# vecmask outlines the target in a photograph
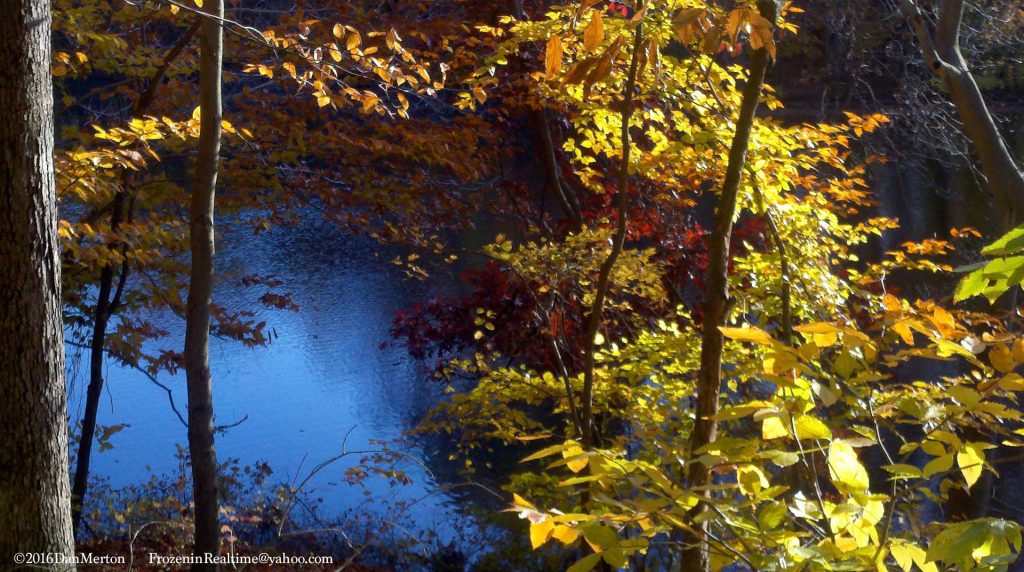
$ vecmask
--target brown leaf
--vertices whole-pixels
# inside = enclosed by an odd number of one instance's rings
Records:
[[[600,11],[596,10],[592,12],[591,19],[584,32],[584,48],[585,52],[589,53],[601,44],[604,39],[604,24],[602,15]]]
[[[550,80],[560,73],[562,65],[563,45],[559,36],[555,35],[548,40],[545,53],[545,78]]]

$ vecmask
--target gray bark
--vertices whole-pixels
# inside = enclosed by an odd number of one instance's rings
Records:
[[[903,0],[902,6],[917,37],[928,67],[943,83],[963,125],[963,130],[978,158],[990,192],[1004,217],[1003,224],[1008,228],[1024,222],[1024,176],[1014,160],[985,102],[981,92],[960,49],[959,41],[964,9],[964,0],[941,0],[938,5],[938,18],[934,26],[930,26],[915,0]]]
[[[186,314],[186,334],[184,354],[188,399],[188,436],[192,474],[195,522],[194,553],[201,556],[206,553],[219,554],[221,540],[217,480],[217,461],[214,443],[212,383],[209,361],[209,339],[212,289],[215,253],[214,232],[214,205],[220,150],[222,106],[221,86],[222,72],[223,32],[219,18],[224,18],[223,0],[205,0],[203,9],[211,16],[204,17],[200,32],[200,134],[191,204],[190,244],[191,248],[191,275]],[[198,564],[192,570],[215,570],[217,566]]]
[[[0,127],[0,287],[5,294],[0,307],[0,459],[0,567],[13,565],[15,553],[56,553],[70,556],[73,551],[68,473],[67,419],[64,379],[64,353],[60,289],[60,273],[53,154],[53,112],[50,67],[50,3],[39,0],[4,0],[0,29],[0,109],[4,115]],[[47,569],[74,569],[73,565],[50,564]]]

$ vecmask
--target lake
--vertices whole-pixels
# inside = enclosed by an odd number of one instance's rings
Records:
[[[278,229],[254,236],[247,227],[229,228],[218,242],[218,275],[229,276],[245,271],[279,277],[301,309],[297,312],[265,308],[256,301],[265,288],[244,288],[236,278],[222,281],[215,290],[214,301],[233,310],[251,309],[275,336],[267,347],[251,349],[236,341],[212,339],[211,356],[217,425],[246,421],[216,437],[218,459],[237,458],[242,466],[265,460],[273,470],[273,482],[301,481],[315,465],[338,454],[348,433],[347,450],[377,449],[370,441],[399,439],[440,398],[441,392],[421,366],[401,347],[380,347],[388,340],[393,313],[429,296],[452,290],[455,280],[444,276],[432,277],[429,284],[408,278],[402,270],[389,262],[393,255],[373,241],[347,236],[327,223],[312,221],[299,227]],[[141,373],[107,359],[106,382],[98,420],[100,425],[127,424],[127,428],[110,438],[114,448],[93,454],[92,475],[109,479],[114,488],[146,481],[151,474],[172,474],[177,468],[176,447],[187,443],[186,429],[171,410],[166,393]],[[304,490],[324,499],[323,508],[328,517],[349,509],[385,510],[389,503],[420,500],[407,517],[416,528],[446,531],[463,522],[455,499],[441,490],[442,484],[417,462],[427,462],[420,447],[407,449],[412,460],[401,465],[413,480],[411,485],[393,487],[379,478],[367,482],[368,493],[343,483],[342,472],[358,461],[358,456],[346,458],[317,474]],[[88,375],[85,350],[68,347],[69,411],[73,423],[81,418]],[[169,312],[154,319],[157,325],[173,333],[163,347],[182,347],[185,323]],[[185,376],[181,371],[175,377],[161,372],[159,380],[172,389],[179,412],[186,412]]]

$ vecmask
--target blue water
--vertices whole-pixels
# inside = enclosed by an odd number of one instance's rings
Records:
[[[214,301],[231,309],[253,309],[276,335],[269,346],[251,349],[233,341],[215,339],[210,343],[217,425],[246,421],[216,439],[219,459],[237,458],[242,466],[265,460],[275,472],[271,480],[288,483],[304,478],[315,465],[337,454],[347,433],[349,450],[378,448],[371,440],[395,440],[441,397],[422,369],[401,347],[383,349],[394,312],[444,287],[444,280],[432,279],[430,286],[407,277],[374,242],[344,236],[324,223],[254,235],[246,229],[229,230],[218,242],[218,274],[222,278],[215,291]],[[187,442],[186,429],[172,412],[165,392],[136,371],[108,359],[104,394],[99,413],[99,425],[129,425],[111,438],[112,449],[94,454],[92,474],[109,479],[114,487],[144,482],[151,473],[170,474],[177,468],[176,447]],[[394,487],[379,478],[366,482],[367,492],[342,482],[342,472],[359,458],[347,458],[320,472],[304,491],[322,499],[327,518],[352,508],[380,512],[387,503],[422,500],[400,516],[404,525],[421,529],[447,530],[460,521],[455,503],[431,474],[414,460],[422,461],[423,451],[415,446],[407,450],[413,460],[401,463],[413,484]],[[241,270],[279,277],[301,309],[297,312],[269,309],[256,302],[265,287],[243,288],[236,276]],[[69,411],[73,422],[81,417],[87,378],[87,355],[69,346]],[[155,323],[173,334],[160,345],[181,350],[185,326],[179,317],[168,313],[155,316]],[[186,413],[185,376],[161,373],[158,380],[172,389],[179,412]]]

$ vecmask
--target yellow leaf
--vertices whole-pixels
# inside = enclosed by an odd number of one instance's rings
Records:
[[[395,30],[392,28],[387,34],[385,39],[387,47],[392,50],[395,50],[398,45],[400,38]]]
[[[802,439],[828,439],[832,437],[831,431],[823,422],[812,416],[808,415],[801,415],[795,418],[794,422],[796,426],[797,438]]]
[[[775,439],[789,436],[789,431],[786,426],[783,419],[779,417],[769,417],[764,419],[762,426],[762,438],[765,440]]]
[[[890,294],[886,293],[883,297],[883,303],[887,311],[892,312],[900,312],[902,308],[901,304],[898,298]]]
[[[562,42],[559,36],[554,35],[547,42],[545,54],[545,78],[549,80],[557,76],[561,69],[562,65],[563,47]]]
[[[600,10],[593,10],[591,13],[591,19],[584,31],[584,50],[589,53],[602,43],[604,38],[604,27],[603,18]]]
[[[755,327],[743,327],[739,328],[725,327],[719,327],[719,329],[725,337],[735,340],[752,342],[761,345],[767,345],[771,343],[772,339],[770,335],[762,329]]]
[[[956,458],[957,464],[960,468],[965,480],[969,487],[974,485],[981,476],[984,466],[985,459],[984,448],[978,443],[966,443],[961,451],[958,452]]]
[[[915,545],[901,541],[893,543],[890,547],[890,552],[903,572],[909,572],[911,569],[915,560],[915,556],[922,558],[926,555],[925,551]]]
[[[347,50],[351,52],[358,48],[361,43],[361,38],[359,33],[355,32],[346,39],[346,46]]]
[[[340,39],[340,38],[344,37],[344,28],[339,24],[334,24],[332,32],[335,37]]]
[[[892,329],[896,332],[907,345],[913,345],[914,341],[913,334],[908,323],[904,322],[898,322],[894,324]]]
[[[859,460],[855,449],[842,441],[834,441],[830,446],[828,458],[829,469],[832,481],[836,488],[842,492],[861,492],[867,490],[871,484],[866,470]]]
[[[737,480],[740,490],[745,494],[754,496],[770,486],[770,483],[763,471],[759,467],[752,465],[747,465],[737,469]]]
[[[578,538],[579,534],[575,529],[565,525],[556,525],[551,533],[551,537],[561,542],[566,545],[570,544]]]
[[[528,508],[535,509],[535,506],[531,503],[527,501],[522,497],[514,492],[513,497],[514,503],[516,506]]]
[[[582,448],[577,445],[573,445],[563,449],[562,456],[566,461],[566,466],[574,473],[578,473],[588,466],[589,460],[589,455],[586,454]]]
[[[833,334],[841,332],[842,328],[826,322],[814,322],[812,323],[802,324],[794,327],[794,330],[801,333],[810,334]]]
[[[989,360],[994,368],[1000,372],[1005,374],[1013,371],[1017,364],[1014,358],[1014,352],[1009,349],[1005,344],[1000,343],[989,349]]]
[[[936,458],[926,464],[923,470],[923,474],[925,478],[948,471],[952,468],[954,462],[954,458],[953,454],[947,454]]]
[[[324,107],[331,104],[331,100],[330,96],[325,95],[321,95],[317,97],[317,102],[319,107]]]
[[[536,549],[545,543],[550,537],[554,527],[554,523],[549,518],[542,521],[530,524],[529,532],[532,548]]]

